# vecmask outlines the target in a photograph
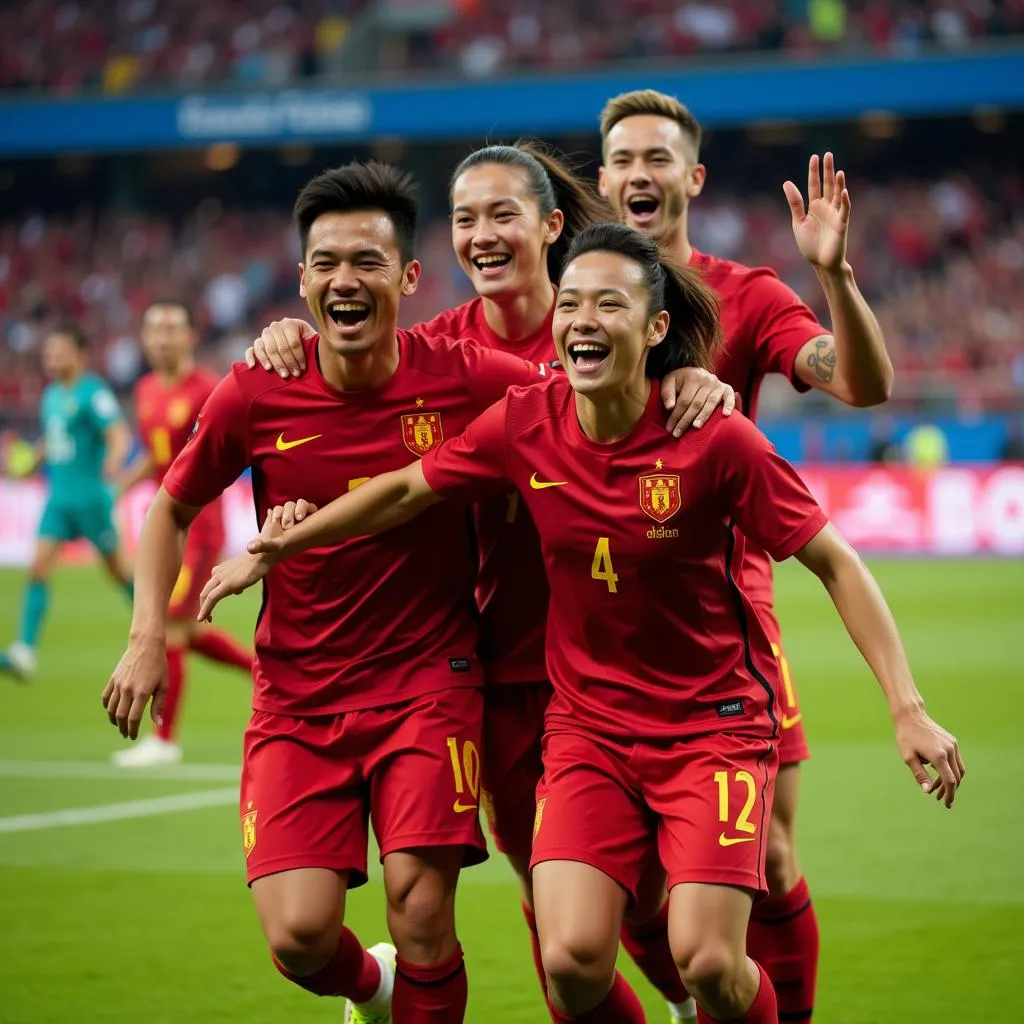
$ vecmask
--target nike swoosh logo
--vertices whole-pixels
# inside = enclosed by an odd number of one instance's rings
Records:
[[[756,836],[734,837],[728,837],[722,832],[719,837],[719,844],[723,847],[728,847],[743,843],[752,842],[755,840]]]
[[[783,715],[781,722],[782,729],[786,730],[791,728],[801,721],[802,717],[802,713],[798,713],[797,715],[791,716]]]
[[[285,451],[320,438],[322,434],[314,435],[290,441],[285,441],[282,432],[277,439],[276,444],[277,451]]]
[[[455,801],[453,805],[453,810],[456,814],[471,811],[476,811],[478,804],[464,804],[460,801]]]
[[[535,472],[530,479],[530,485],[532,489],[544,489],[552,487],[563,486],[567,485],[568,481],[541,481],[537,479],[537,475]]]

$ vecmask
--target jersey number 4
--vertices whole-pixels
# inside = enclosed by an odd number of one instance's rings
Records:
[[[605,582],[610,593],[617,593],[617,587],[618,575],[614,572],[610,550],[609,537],[600,537],[597,542],[593,558],[591,574],[593,579]]]

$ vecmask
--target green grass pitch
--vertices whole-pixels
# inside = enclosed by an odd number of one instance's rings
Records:
[[[37,680],[29,687],[0,682],[0,1023],[5,1024],[236,1022],[340,1021],[339,1001],[315,999],[281,980],[268,960],[242,876],[239,821],[229,792],[247,712],[247,687],[239,675],[194,661],[183,730],[188,765],[228,767],[128,775],[108,768],[107,756],[121,742],[103,715],[98,697],[124,642],[129,612],[120,595],[92,569],[65,570],[57,576]],[[917,1021],[1014,1022],[1024,1021],[1024,991],[1018,974],[1024,943],[1024,819],[1017,788],[1024,777],[1024,565],[1010,561],[885,561],[872,564],[896,612],[915,672],[933,715],[959,736],[970,774],[951,813],[922,797],[896,754],[883,704],[820,586],[796,564],[779,572],[779,612],[815,755],[805,770],[800,829],[803,860],[822,923],[823,955],[816,1020],[823,1024],[892,1024]],[[510,874],[497,856],[463,876],[458,918],[471,976],[469,1020],[475,1024],[533,1024],[544,1020]],[[168,808],[146,817],[42,827],[32,815],[164,798]],[[384,936],[382,890],[372,883],[350,899],[349,922],[368,945]],[[22,576],[5,570],[0,573],[0,642],[6,642],[15,626]],[[218,623],[246,636],[257,609],[252,595],[223,604]],[[667,1021],[663,1006],[638,982],[652,1022]]]

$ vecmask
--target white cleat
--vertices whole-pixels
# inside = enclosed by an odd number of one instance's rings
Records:
[[[382,942],[368,948],[367,952],[377,960],[381,969],[381,981],[377,992],[372,999],[360,1005],[346,1000],[343,1024],[392,1024],[391,1004],[395,978],[396,952],[395,946]]]
[[[179,763],[182,758],[182,751],[179,745],[159,738],[154,734],[149,734],[134,746],[112,753],[111,760],[120,768],[143,768],[173,765]]]
[[[697,1021],[697,1007],[694,999],[691,996],[687,1001],[681,1004],[677,1004],[669,1003],[670,1019],[671,1024],[686,1024]]]
[[[0,652],[0,670],[8,672],[21,682],[30,682],[36,671],[37,663],[35,651],[23,642],[15,642],[8,647],[6,651]]]

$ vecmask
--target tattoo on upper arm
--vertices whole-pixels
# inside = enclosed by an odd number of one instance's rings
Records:
[[[833,339],[829,337],[824,337],[816,340],[814,350],[807,358],[807,366],[813,370],[818,380],[824,384],[830,383],[834,375],[836,364],[836,353]]]

